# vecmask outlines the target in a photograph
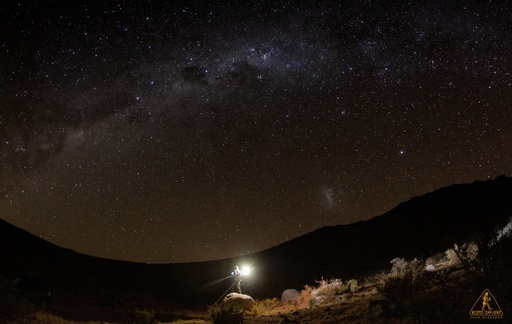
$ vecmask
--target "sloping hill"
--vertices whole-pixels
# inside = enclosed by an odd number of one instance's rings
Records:
[[[479,235],[505,225],[512,216],[512,178],[500,177],[494,180],[449,186],[401,204],[389,212],[367,221],[343,226],[325,227],[258,254],[258,258],[264,265],[261,279],[259,285],[265,283],[274,294],[283,288],[299,288],[305,284],[321,278],[358,278],[373,272],[390,268],[390,260],[396,257],[414,258],[427,256],[444,251],[455,243],[471,240]],[[287,273],[284,278],[278,273]]]
[[[226,280],[211,286],[206,285],[228,275],[236,264],[249,263],[255,268],[254,275],[243,283],[244,292],[258,298],[279,296],[284,289],[291,288],[299,289],[321,278],[360,278],[367,274],[391,268],[389,261],[396,257],[411,258],[425,256],[444,251],[455,243],[474,239],[477,235],[504,225],[512,215],[512,178],[502,177],[496,179],[447,187],[403,203],[387,213],[370,220],[353,224],[322,228],[273,248],[246,257],[196,263],[152,265],[103,259],[84,255],[56,246],[12,225],[0,220],[0,276],[10,281],[26,271],[39,274],[46,282],[53,294],[53,307],[63,313],[86,310],[88,319],[100,318],[106,320],[103,310],[113,310],[153,309],[161,311],[212,304],[230,287],[232,281]]]

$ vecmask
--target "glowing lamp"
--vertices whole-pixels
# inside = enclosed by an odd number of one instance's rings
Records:
[[[243,266],[241,272],[242,270],[242,275],[245,276],[246,276],[250,275],[251,269],[251,268],[247,266]]]

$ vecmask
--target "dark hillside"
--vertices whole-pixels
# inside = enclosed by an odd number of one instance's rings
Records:
[[[262,260],[262,277],[260,284],[264,282],[274,294],[278,293],[285,285],[289,288],[299,288],[306,283],[310,283],[321,278],[358,278],[373,272],[390,268],[390,260],[396,257],[412,258],[429,256],[439,252],[443,252],[454,244],[474,239],[479,235],[494,230],[507,223],[512,216],[512,178],[500,177],[494,180],[449,186],[401,204],[389,212],[370,220],[353,224],[322,228],[269,250],[257,254],[258,260]],[[283,279],[278,273],[287,273]]]

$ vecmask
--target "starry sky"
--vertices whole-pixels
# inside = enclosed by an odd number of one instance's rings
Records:
[[[297,1],[265,0],[127,1],[9,1],[0,8],[0,218],[62,247],[99,257],[153,263],[203,261],[244,255],[261,251],[324,226],[348,224],[380,215],[411,198],[456,183],[466,183],[512,173],[512,6],[506,1],[376,1]]]

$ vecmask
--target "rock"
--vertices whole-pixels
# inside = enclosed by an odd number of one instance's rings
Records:
[[[252,309],[254,305],[254,301],[252,297],[248,295],[235,293],[230,293],[222,300],[221,305],[221,313],[239,313],[248,310]]]
[[[326,302],[327,298],[326,296],[315,296],[310,303],[313,306],[318,306]]]
[[[287,289],[283,291],[281,297],[281,301],[284,303],[298,303],[300,298],[300,292],[294,289]]]

